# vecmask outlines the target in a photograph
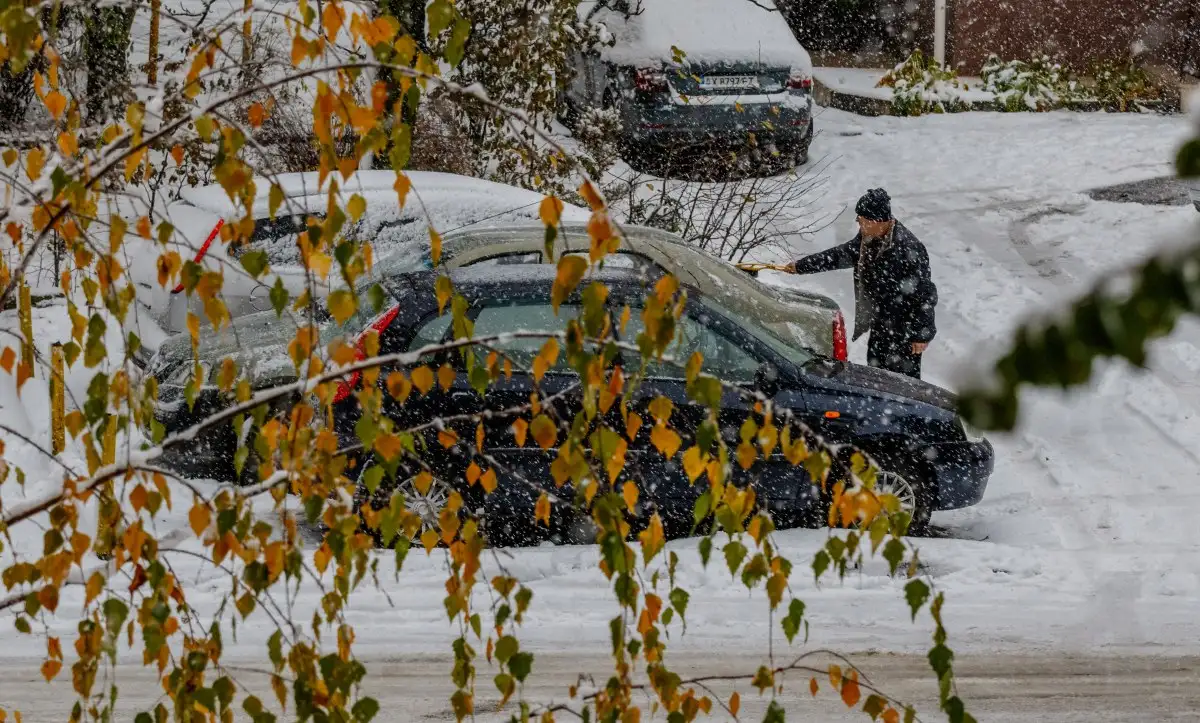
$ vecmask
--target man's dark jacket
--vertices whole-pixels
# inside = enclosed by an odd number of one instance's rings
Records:
[[[928,255],[924,245],[906,228],[897,221],[890,240],[875,240],[867,244],[867,259],[861,255],[863,245],[861,233],[849,242],[803,258],[796,262],[796,273],[803,274],[853,268],[856,294],[856,320],[854,338],[858,338],[869,329],[871,333],[870,345],[878,358],[893,354],[910,354],[912,342],[929,343],[936,335],[935,308],[938,300],[937,289],[931,277]]]

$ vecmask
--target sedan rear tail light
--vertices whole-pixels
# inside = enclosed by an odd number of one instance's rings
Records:
[[[833,357],[837,360],[845,362],[848,361],[848,350],[847,331],[843,315],[839,310],[835,314],[832,326],[833,352]]]
[[[367,335],[372,332],[381,335],[396,317],[399,311],[399,306],[395,305],[386,311],[369,324],[367,328],[356,339],[356,361],[362,361],[366,359],[365,343]],[[338,382],[333,402],[340,402],[349,397],[360,382],[362,375],[360,371],[355,371],[345,380]]]
[[[648,93],[663,93],[668,91],[668,84],[666,76],[662,71],[650,68],[642,68],[636,70],[634,79],[635,87],[639,92]]]
[[[786,86],[790,91],[799,92],[810,92],[812,88],[813,82],[811,75],[804,71],[799,69],[793,69],[790,73],[787,81]]]

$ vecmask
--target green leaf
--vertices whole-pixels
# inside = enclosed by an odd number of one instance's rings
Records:
[[[378,713],[380,709],[380,705],[375,699],[368,697],[364,697],[357,701],[352,708],[351,712],[355,720],[361,723],[369,723]]]
[[[670,592],[669,597],[672,606],[679,614],[681,618],[685,617],[687,607],[690,597],[688,592],[680,588],[675,588]]]
[[[710,492],[705,491],[696,501],[693,512],[694,523],[693,527],[693,531],[708,517],[710,510],[712,497]]]
[[[266,252],[259,250],[252,250],[244,253],[240,260],[242,266],[253,278],[257,279],[264,273],[268,266],[268,258]]]
[[[709,561],[712,552],[713,542],[710,537],[704,537],[699,541],[698,549],[702,562],[702,566],[706,567]]]
[[[383,479],[384,471],[382,467],[377,465],[370,468],[364,472],[362,479],[365,486],[368,492],[373,495],[377,490]]]
[[[777,700],[771,700],[763,719],[763,723],[785,723],[786,719],[785,710],[779,704]]]
[[[870,716],[875,721],[884,711],[887,706],[887,701],[883,698],[875,694],[870,694],[864,704],[863,712]]]
[[[735,541],[731,541],[722,549],[731,575],[734,575],[747,555],[746,547],[742,543]]]
[[[523,652],[515,654],[509,662],[509,669],[515,678],[520,682],[524,681],[531,671],[534,657],[532,653]]]
[[[150,713],[144,711],[140,712],[135,716],[134,723],[153,723],[153,719]]]
[[[15,621],[14,625],[19,632],[26,634],[31,634],[31,627],[27,618],[23,616],[18,616]]]
[[[950,673],[953,657],[953,651],[944,645],[936,645],[928,652],[928,658],[931,668],[937,675],[940,680]]]
[[[890,574],[894,576],[896,572],[903,560],[906,549],[903,543],[898,539],[893,537],[885,544],[882,555],[885,560],[889,563]]]
[[[428,28],[428,35],[430,39],[435,38],[453,23],[457,13],[452,3],[448,0],[434,0],[427,6]]]
[[[278,672],[283,665],[282,650],[282,633],[279,629],[268,639],[268,648],[270,659]]]
[[[285,193],[281,186],[273,183],[270,187],[268,203],[269,216],[274,221],[277,212],[285,199]]]
[[[505,663],[514,655],[519,651],[519,643],[516,638],[510,635],[507,635],[500,638],[495,647],[495,657],[501,663]]]
[[[445,48],[444,57],[452,67],[457,67],[462,61],[465,55],[465,47],[471,31],[471,23],[460,16],[454,23],[454,27],[450,38]]]
[[[276,277],[276,282],[269,293],[269,297],[273,308],[277,313],[277,317],[281,317],[282,313],[286,309],[289,299],[289,295],[280,278]]]
[[[128,614],[128,608],[126,604],[117,598],[109,598],[104,603],[102,608],[105,619],[106,627],[110,635],[117,635],[125,621]]]
[[[84,360],[85,366],[89,368],[94,367],[101,363],[105,358],[107,351],[104,338],[107,327],[103,319],[97,314],[93,314],[89,320],[87,328],[87,335]]]
[[[818,581],[831,564],[831,558],[825,550],[819,550],[814,556],[812,564],[812,568],[814,572],[814,579]]]
[[[800,600],[794,599],[790,602],[788,614],[782,619],[782,628],[789,643],[791,643],[799,631],[805,609],[805,604]]]
[[[1177,170],[1179,175],[1186,178],[1200,176],[1200,139],[1192,139],[1183,145],[1180,149],[1177,155],[1176,164]]]
[[[695,380],[688,388],[689,397],[701,404],[713,409],[719,409],[723,392],[722,386],[716,378],[702,375]],[[706,449],[706,445],[701,445],[701,449]]]
[[[919,579],[914,579],[905,586],[905,596],[911,610],[913,620],[915,621],[916,614],[929,598],[930,593],[930,589],[926,583]]]
[[[367,292],[367,297],[373,313],[380,313],[387,301],[386,293],[380,284],[373,284]]]

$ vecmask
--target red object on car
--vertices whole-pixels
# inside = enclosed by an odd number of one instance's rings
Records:
[[[833,349],[833,354],[835,359],[841,361],[848,361],[848,344],[846,327],[843,315],[840,310],[835,313],[832,327]]]
[[[193,260],[198,264],[201,262],[212,244],[218,236],[224,224],[224,219],[220,219],[214,227],[200,248]],[[181,293],[184,289],[184,285],[182,281],[172,290],[172,294],[176,294]]]
[[[373,331],[381,335],[396,317],[399,311],[399,306],[395,305],[377,317],[368,326],[356,339],[356,361],[362,361],[366,359],[366,354],[364,346],[367,335]],[[360,382],[362,375],[360,371],[355,371],[345,380],[338,383],[333,402],[339,402],[349,397]]]

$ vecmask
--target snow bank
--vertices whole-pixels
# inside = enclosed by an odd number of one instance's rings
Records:
[[[663,63],[672,63],[675,55],[673,48],[680,48],[691,63],[761,63],[772,66],[796,68],[811,71],[811,59],[771,0],[749,3],[744,0],[641,0],[642,13],[626,19],[620,12],[603,9],[591,15],[597,4],[592,0],[585,0],[580,5],[579,14],[603,25],[615,40],[615,46],[602,50],[603,59],[619,64],[656,67]]]

